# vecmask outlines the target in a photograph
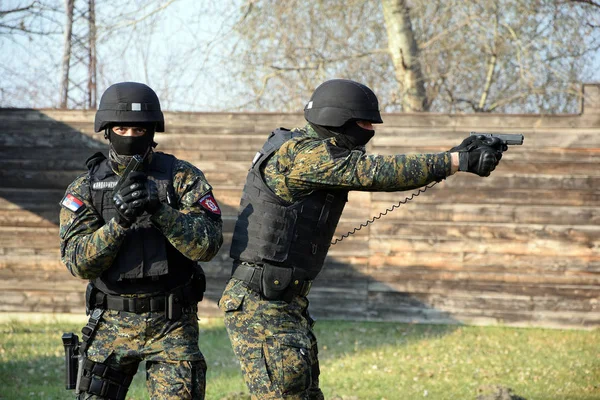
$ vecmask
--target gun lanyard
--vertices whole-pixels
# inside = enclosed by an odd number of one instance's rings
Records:
[[[413,200],[413,199],[426,191],[434,186],[441,181],[437,181],[430,184],[420,188],[409,196],[388,208],[384,211],[375,216],[368,220],[364,223],[362,223],[357,227],[331,242],[331,245],[335,245],[337,243],[354,234],[358,231],[365,227],[366,227],[395,209],[408,202]]]

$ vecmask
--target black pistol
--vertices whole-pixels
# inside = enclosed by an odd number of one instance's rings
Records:
[[[135,171],[139,171],[142,167],[144,160],[145,156],[143,157],[139,155],[134,155],[128,164],[117,183],[113,189],[113,194],[117,194],[124,184],[128,177],[131,172]]]
[[[497,138],[502,141],[504,145],[522,145],[524,140],[524,134],[511,134],[491,133],[487,133],[471,132],[470,135],[473,136],[482,136],[490,138]]]

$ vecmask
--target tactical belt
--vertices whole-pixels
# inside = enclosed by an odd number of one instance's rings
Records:
[[[241,262],[235,269],[232,276],[234,278],[245,282],[248,288],[258,293],[262,293],[262,282],[263,266]],[[312,286],[312,280],[306,280],[302,281],[294,279],[290,284],[282,298],[283,299],[289,302],[295,295],[306,297],[309,293]]]
[[[202,298],[203,293],[197,293],[197,291],[191,283],[185,285],[177,288],[166,294],[146,297],[128,297],[108,294],[101,291],[96,288],[90,283],[92,287],[87,304],[88,309],[92,310],[96,308],[136,313],[155,312],[166,312],[168,319],[177,319],[183,313],[197,311],[197,304]]]

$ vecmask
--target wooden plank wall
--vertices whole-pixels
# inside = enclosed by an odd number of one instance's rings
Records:
[[[492,176],[487,179],[464,173],[457,174],[331,248],[327,264],[310,295],[312,312],[318,317],[413,322],[486,324],[556,327],[591,327],[600,325],[599,297],[600,281],[600,87],[585,85],[587,98],[581,115],[506,115],[386,114],[369,150],[381,154],[444,151],[459,143],[471,130],[524,133],[525,145],[511,147]],[[0,113],[0,311],[37,312],[83,312],[84,282],[71,276],[59,260],[58,231],[58,204],[67,185],[84,170],[83,161],[96,150],[107,151],[103,135],[93,133],[93,112],[46,110],[2,109]],[[272,128],[303,125],[302,114],[186,113],[166,113],[167,134],[157,134],[158,149],[194,163],[205,172],[223,209],[225,222],[225,244],[216,259],[204,265],[209,281],[206,299],[201,304],[200,316],[220,316],[216,303],[230,272],[229,245],[242,185],[251,159]],[[338,229],[337,237],[411,194],[403,193],[351,193],[350,201]]]

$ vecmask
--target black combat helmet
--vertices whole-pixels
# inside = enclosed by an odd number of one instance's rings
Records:
[[[156,123],[155,131],[160,132],[164,132],[164,117],[161,111],[159,99],[156,94],[151,88],[144,84],[135,82],[122,82],[111,85],[103,94],[95,118],[95,131],[99,132],[106,128],[113,123]]]
[[[380,115],[377,97],[369,87],[354,81],[342,79],[334,79],[325,82],[316,88],[304,110],[305,118],[308,122],[316,125],[334,127],[339,127],[351,120],[359,120],[368,121],[372,123],[383,123]]]

